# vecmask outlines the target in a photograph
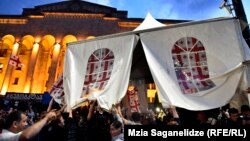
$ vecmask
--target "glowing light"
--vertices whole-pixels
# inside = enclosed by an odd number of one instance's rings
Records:
[[[33,46],[33,50],[34,52],[38,52],[39,46],[38,42],[37,44],[36,42]]]
[[[1,95],[5,95],[7,91],[8,85],[9,84],[4,83],[3,87],[2,85]]]
[[[27,24],[28,20],[26,19],[0,19],[0,24]]]
[[[19,46],[20,45],[16,42],[14,45],[14,48],[18,48]]]
[[[61,45],[58,43],[56,43],[55,46],[55,48],[60,48]]]
[[[98,18],[104,17],[104,14],[96,14],[88,13],[90,14],[82,13],[68,13],[54,12],[44,12],[43,14],[46,16],[61,16],[59,17],[64,16],[68,16],[73,17],[73,16],[77,17],[86,18],[93,18],[100,17]]]
[[[96,37],[94,36],[88,36],[86,39],[86,40],[93,39]]]
[[[37,44],[36,42],[33,47],[36,48],[40,47],[39,46],[38,42]]]
[[[158,113],[162,110],[158,107],[155,108],[157,109],[155,109],[157,113]]]
[[[41,37],[36,37],[35,42],[38,43],[41,41]]]
[[[140,22],[134,23],[136,22],[118,22],[118,25],[121,27],[138,27],[141,23]]]
[[[156,93],[157,92],[155,88],[155,84],[154,83],[150,83],[149,85],[148,83],[147,96],[149,100],[149,103],[153,103]]]
[[[61,45],[58,43],[56,43],[54,47],[54,51],[57,55],[59,53]]]
[[[112,17],[103,17],[104,20],[108,20],[113,21],[118,20],[118,18]]]
[[[27,17],[35,19],[41,19],[45,17],[41,15],[31,15]]]
[[[19,45],[17,42],[13,45],[12,55],[13,53],[13,55],[17,54],[18,49]]]

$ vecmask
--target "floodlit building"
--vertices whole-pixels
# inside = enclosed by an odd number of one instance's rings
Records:
[[[0,95],[4,95],[7,93],[23,93],[27,94],[42,93],[49,90],[62,72],[65,52],[67,43],[76,41],[85,40],[105,35],[124,32],[133,30],[144,20],[140,18],[127,18],[128,11],[120,11],[115,8],[92,3],[84,1],[77,0],[75,1],[67,1],[36,6],[33,8],[24,8],[21,15],[0,15]],[[158,19],[158,21],[167,25],[185,22],[184,20],[168,20]],[[10,59],[14,59],[12,64],[8,63]]]

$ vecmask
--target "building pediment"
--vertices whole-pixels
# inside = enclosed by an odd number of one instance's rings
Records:
[[[115,8],[97,4],[79,0],[72,0],[70,1],[66,1],[62,2],[54,3],[43,5],[35,6],[35,8],[24,8],[23,13],[23,15],[37,15],[41,14],[45,12],[47,13],[50,12],[54,12],[52,13],[58,12],[63,13],[61,12],[70,13],[88,13],[103,14],[108,17],[125,18],[127,18],[127,11],[119,11]]]

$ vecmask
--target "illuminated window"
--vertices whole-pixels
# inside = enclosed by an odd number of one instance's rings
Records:
[[[0,49],[0,57],[6,57],[7,55],[7,53],[8,49]]]
[[[2,64],[4,63],[0,63],[0,73],[2,73],[4,65]]]
[[[13,85],[17,85],[19,80],[19,78],[15,78]]]
[[[22,68],[22,66],[17,66],[15,70],[21,70]]]
[[[178,82],[181,89],[184,94],[193,94],[198,92],[201,91],[207,90],[215,86],[215,85],[209,78],[209,72],[208,68],[206,55],[205,48],[201,42],[197,39],[193,37],[184,37],[175,42],[175,43],[172,49],[172,54],[175,71]]]
[[[20,51],[19,55],[25,55],[26,48],[25,50],[25,48],[21,48]]]

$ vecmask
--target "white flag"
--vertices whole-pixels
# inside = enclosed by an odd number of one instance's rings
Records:
[[[89,96],[89,99],[96,99],[101,107],[108,110],[112,107],[112,104],[115,104],[121,101],[121,99],[125,96],[129,80],[131,66],[132,62],[132,58],[133,50],[138,40],[136,35],[127,35],[123,36],[120,36],[97,40],[83,42],[81,43],[73,43],[68,45],[64,67],[64,82],[65,96],[67,104],[72,108],[79,105],[80,99]]]
[[[232,98],[242,80],[243,73],[246,71],[245,66],[241,63],[250,58],[249,48],[242,43],[243,39],[241,33],[238,22],[234,19],[222,20],[206,21],[160,30],[142,33],[140,35],[145,53],[152,75],[157,87],[162,103],[164,107],[175,106],[191,110],[204,110],[216,108],[227,104]]]

